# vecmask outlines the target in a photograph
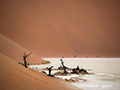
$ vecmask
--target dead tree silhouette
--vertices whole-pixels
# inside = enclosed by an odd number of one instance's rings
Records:
[[[53,67],[53,66],[49,67],[50,68],[46,67],[46,70],[47,68],[49,72],[48,76],[54,76],[52,75],[51,75],[51,71]]]
[[[60,60],[64,70],[64,73],[67,73],[66,69],[67,69],[69,68],[65,66],[63,60],[63,58],[61,59]]]
[[[71,73],[75,73],[79,74],[80,72],[79,65],[77,65],[77,68],[73,68],[72,70],[73,72]]]
[[[85,74],[89,74],[86,70],[82,68],[80,69],[78,64],[77,68],[73,68],[72,71],[72,73],[76,73],[79,74],[80,73]]]
[[[32,55],[32,52],[27,55],[26,55],[25,51],[23,51],[24,55],[23,54],[24,65],[27,69],[27,64],[26,57],[28,57],[31,53]]]

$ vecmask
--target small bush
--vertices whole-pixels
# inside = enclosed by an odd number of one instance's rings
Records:
[[[54,72],[54,75],[58,75],[58,74],[62,75],[64,73],[60,72],[56,72],[55,74]]]
[[[69,79],[69,81],[76,82],[75,80],[71,79]]]
[[[39,67],[34,68],[37,70],[38,68]]]
[[[47,73],[44,71],[40,71],[45,74]]]
[[[74,57],[77,57],[77,55],[74,55]]]
[[[44,64],[44,62],[41,63]]]
[[[64,79],[67,81],[77,82],[75,80],[71,79],[67,80],[69,79]]]
[[[67,69],[70,70],[72,70],[72,68]]]
[[[70,80],[66,79],[64,80],[68,81]]]
[[[97,54],[96,57],[99,57]]]
[[[51,63],[50,62],[50,61],[46,61],[45,64]]]

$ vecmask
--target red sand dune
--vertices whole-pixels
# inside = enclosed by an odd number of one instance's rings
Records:
[[[27,53],[31,53],[29,51],[12,41],[4,36],[0,34],[0,90],[74,90],[72,89],[77,90],[79,89],[72,86],[68,86],[70,85],[66,83],[61,82],[63,81],[57,81],[60,79],[53,78],[48,76],[44,74],[29,68],[26,68],[20,64],[18,64],[18,62],[22,62],[23,64],[23,57],[22,59],[23,50],[27,52]],[[39,57],[34,54],[31,54],[27,59],[28,62],[33,63],[40,63],[45,61],[43,60]]]
[[[78,90],[78,89],[71,86],[70,85],[68,89],[67,83],[66,85],[64,84],[60,81],[57,81],[60,79],[54,79],[56,78],[49,77],[44,74],[33,70],[29,68],[26,68],[19,64],[14,60],[1,53],[0,54],[0,90],[71,90],[75,89],[73,90]],[[72,89],[69,89],[70,88]]]
[[[33,52],[33,54],[28,57],[27,61],[31,63],[40,63],[44,61],[39,57],[73,57],[75,54],[79,57],[84,57],[88,56],[93,57],[97,56],[104,57],[120,57],[120,0],[7,0],[9,1],[4,0],[0,0],[0,90],[58,90],[71,90],[61,82],[54,78],[48,77],[44,74],[30,69],[31,68],[26,68],[17,62],[23,62],[22,54],[24,49],[27,53]],[[69,88],[73,89],[72,87]]]
[[[28,54],[31,52],[17,44],[4,36],[0,34],[0,53],[4,54],[5,55],[18,62],[24,63],[22,62],[24,62],[23,59],[22,55],[24,55],[23,52],[24,51],[25,51],[27,55]],[[33,53],[25,59],[27,59],[27,63],[28,61],[31,65],[31,63],[34,64],[45,62],[44,60],[37,56]]]
[[[10,0],[8,1],[0,0],[0,33],[27,49],[42,57],[73,57],[75,54],[79,57],[87,57],[85,56],[93,57],[97,56],[102,57],[120,57],[120,0],[18,0]]]

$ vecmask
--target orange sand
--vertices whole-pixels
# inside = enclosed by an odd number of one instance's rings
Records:
[[[0,54],[0,90],[71,90],[75,89],[73,90],[79,90],[71,86],[69,87],[61,82],[62,81],[58,81],[59,79],[54,78],[46,76],[45,74],[35,71],[29,68],[26,68],[19,64],[17,64],[17,62],[12,59],[1,53]]]
[[[93,57],[97,56],[102,57],[120,57],[120,5],[120,1],[118,0],[74,0],[46,0],[48,1],[40,0],[10,0],[8,1],[0,0],[0,33],[27,49],[42,57],[74,57],[72,56],[76,55],[79,57],[87,57],[85,56]]]
[[[23,56],[23,49],[27,53],[34,52],[27,59],[28,62],[33,63],[40,63],[45,61],[39,57],[73,57],[75,54],[78,57],[87,57],[85,56],[93,57],[97,56],[102,57],[120,57],[120,1],[118,0],[11,0],[7,1],[3,0],[0,0],[0,90],[71,90],[67,86],[57,79],[49,77],[44,74],[34,71],[29,68],[25,68],[17,62],[23,62],[22,54]],[[73,90],[75,88],[69,87]]]
[[[24,55],[23,52],[24,51],[25,51],[27,55],[28,54],[31,52],[17,44],[4,36],[0,34],[0,52],[5,55],[18,62],[24,63],[22,62],[24,62],[23,59],[22,55]],[[42,62],[46,62],[44,60],[37,56],[33,53],[25,59],[27,59],[27,62],[34,64],[40,63],[41,65]]]
[[[64,83],[58,79],[50,77],[44,74],[29,68],[25,68],[23,65],[19,64],[18,63],[18,62],[22,62],[23,64],[23,57],[22,59],[23,50],[24,50],[28,53],[30,52],[26,49],[17,44],[4,36],[0,34],[0,90],[74,90],[79,90],[71,85],[70,87],[68,83]],[[27,58],[27,62],[28,61],[31,63],[40,63],[45,61],[41,59],[41,58],[37,56],[33,53],[32,55]]]

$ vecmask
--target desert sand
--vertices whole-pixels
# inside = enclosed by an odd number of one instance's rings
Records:
[[[18,62],[24,63],[22,62],[24,62],[23,59],[23,55],[24,55],[23,51],[25,51],[27,55],[28,54],[31,52],[17,44],[4,36],[0,34],[0,52],[5,55]],[[33,53],[31,55],[27,57],[27,62],[29,62],[31,64],[39,64],[37,63],[42,64],[40,63],[44,62],[46,61],[42,59]]]
[[[74,55],[77,55],[77,57],[87,57],[85,56],[94,57],[120,57],[120,5],[120,1],[118,0],[74,0],[46,0],[48,1],[40,0],[30,0],[32,1],[26,0],[16,0],[10,0],[8,1],[0,0],[0,33],[22,46],[30,51],[31,51],[43,58],[46,57],[74,57]]]
[[[0,54],[0,90],[71,90],[75,89],[73,90],[79,90],[75,88],[70,86],[68,88],[68,84],[63,83],[57,79],[50,77],[49,77],[42,73],[40,73],[37,71],[33,70],[29,68],[26,68],[19,64],[14,60],[6,56],[1,53]]]
[[[23,51],[24,49],[27,53],[31,52],[17,44],[4,36],[0,34],[0,43],[1,41],[0,50],[0,90],[65,90],[74,90],[72,89],[78,90],[78,89],[70,85],[69,87],[69,83],[66,83],[58,79],[53,78],[48,76],[44,74],[29,68],[26,68],[22,65],[17,63],[19,62],[23,63],[23,59],[22,57]],[[34,63],[40,63],[46,61],[37,56],[33,53],[32,55],[27,58],[27,61]]]
[[[64,90],[76,89],[76,88],[68,86],[68,84],[63,84],[63,82],[58,80],[54,78],[48,77],[42,73],[29,69],[31,68],[26,68],[17,62],[23,62],[23,58],[22,56],[24,50],[27,54],[31,52],[33,53],[27,58],[27,62],[37,64],[35,63],[39,63],[46,62],[40,58],[53,57],[74,57],[75,54],[78,57],[120,57],[120,0],[91,0],[93,1],[87,0],[10,0],[6,1],[4,0],[0,0],[0,89],[3,90],[9,89],[10,90]]]

